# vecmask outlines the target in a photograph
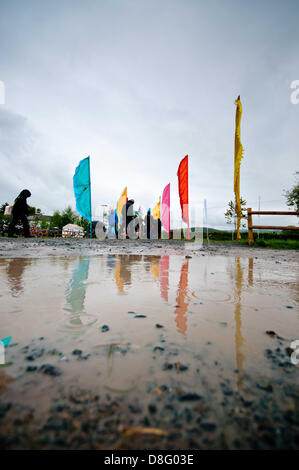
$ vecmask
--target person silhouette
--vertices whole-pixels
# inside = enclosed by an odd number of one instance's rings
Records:
[[[29,215],[29,207],[27,203],[27,198],[31,196],[31,192],[27,189],[23,189],[15,200],[14,205],[12,211],[13,218],[10,224],[8,234],[9,238],[13,236],[15,231],[15,227],[20,219],[23,225],[24,237],[30,237],[29,226],[27,215]]]

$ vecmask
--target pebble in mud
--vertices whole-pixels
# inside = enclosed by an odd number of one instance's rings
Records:
[[[153,404],[149,404],[148,407],[149,412],[152,414],[156,413],[157,409],[157,407]]]
[[[43,364],[39,369],[39,371],[47,375],[53,376],[57,376],[61,375],[61,373],[59,369],[52,365],[48,364]]]
[[[178,398],[180,402],[181,401],[197,401],[203,399],[201,398],[203,397],[196,393],[187,392],[187,393],[180,394]]]
[[[77,355],[78,356],[82,355],[82,350],[78,349],[76,349],[72,351],[72,355]]]
[[[216,430],[216,425],[215,423],[207,422],[201,422],[200,425],[204,431],[205,430],[207,432],[212,432]]]

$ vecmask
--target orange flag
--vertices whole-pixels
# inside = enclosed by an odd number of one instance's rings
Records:
[[[186,155],[182,160],[180,163],[177,174],[178,178],[179,190],[180,203],[182,212],[182,218],[184,222],[188,224],[189,222],[188,205],[189,201],[188,194],[188,155]]]

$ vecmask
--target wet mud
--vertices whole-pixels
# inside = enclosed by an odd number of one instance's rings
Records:
[[[123,244],[82,241],[28,241],[20,240],[0,242],[0,311],[1,339],[11,336],[11,341],[5,349],[5,363],[0,365],[0,446],[4,449],[296,449],[299,445],[299,365],[293,364],[294,351],[289,345],[299,338],[298,318],[299,312],[298,262],[296,253],[223,246],[198,248],[170,242],[136,243]]]

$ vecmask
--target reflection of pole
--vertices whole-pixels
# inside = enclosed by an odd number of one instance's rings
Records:
[[[187,320],[185,316],[187,312],[190,301],[188,294],[188,269],[189,261],[187,260],[182,265],[180,278],[179,285],[177,293],[175,313],[176,317],[175,320],[177,327],[177,331],[185,336],[187,329]]]
[[[243,274],[240,262],[239,256],[236,260],[236,288],[235,292],[236,296],[235,313],[235,339],[236,357],[238,376],[237,386],[239,392],[242,388],[243,376],[243,362],[245,357],[241,350],[244,343],[244,339],[242,335],[241,326],[242,328],[241,311],[241,297],[243,281]]]

